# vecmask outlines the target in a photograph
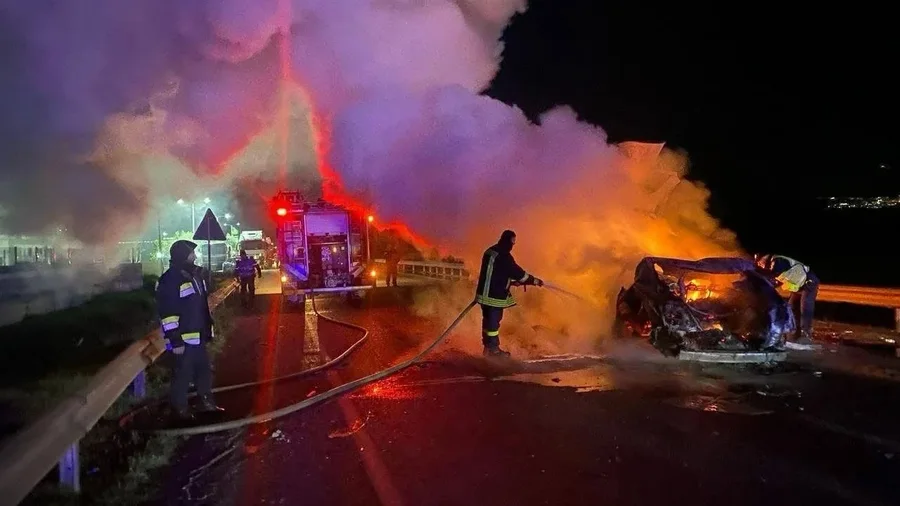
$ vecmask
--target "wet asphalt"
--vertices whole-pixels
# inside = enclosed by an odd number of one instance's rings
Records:
[[[664,358],[640,342],[618,344],[588,356],[519,357],[525,360],[498,364],[470,354],[480,338],[468,327],[450,339],[459,346],[442,346],[424,362],[347,395],[262,425],[186,439],[163,478],[166,485],[156,504],[285,505],[464,505],[855,504],[900,504],[900,409],[898,404],[900,360],[863,349],[829,345],[821,352],[792,353],[788,363],[774,369],[743,366],[701,366]],[[321,300],[323,314],[367,327],[371,333],[365,344],[338,367],[311,377],[219,395],[228,420],[289,405],[408,358],[439,334],[447,323],[416,315],[409,305],[409,291],[401,289],[350,304],[339,299]],[[271,377],[319,365],[336,356],[361,337],[360,333],[317,318],[309,309],[285,310],[276,295],[261,295],[256,309],[243,311],[215,370],[218,385]]]

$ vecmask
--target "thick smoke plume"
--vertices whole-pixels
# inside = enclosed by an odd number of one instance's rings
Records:
[[[398,221],[476,266],[482,252],[507,227],[518,231],[517,259],[531,272],[583,294],[601,308],[585,308],[547,292],[521,297],[535,311],[513,311],[504,328],[527,313],[531,322],[539,320],[559,339],[580,340],[597,334],[619,285],[629,279],[636,261],[646,255],[692,257],[736,251],[736,241],[706,213],[706,190],[683,179],[687,158],[654,145],[608,146],[603,130],[578,121],[573,111],[563,106],[546,112],[535,125],[519,110],[480,94],[497,72],[503,50],[498,38],[513,15],[526,9],[525,0],[134,0],[125,4],[111,0],[92,0],[69,6],[39,0],[4,7],[0,19],[4,43],[1,63],[10,70],[2,84],[3,136],[0,228],[24,232],[65,224],[80,240],[103,241],[139,226],[154,203],[191,186],[241,186],[240,201],[256,208],[275,186],[304,187],[318,164],[327,196],[353,199],[374,210],[382,222]],[[435,303],[433,312],[452,313],[472,297],[469,292]]]

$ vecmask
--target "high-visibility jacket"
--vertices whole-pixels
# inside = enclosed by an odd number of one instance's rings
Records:
[[[245,258],[238,258],[235,269],[238,277],[246,279],[247,278],[253,278],[255,273],[261,276],[261,269],[255,259],[250,257]]]
[[[514,282],[525,284],[533,284],[534,278],[516,263],[510,252],[504,250],[498,245],[494,245],[486,250],[483,256],[476,291],[476,302],[486,306],[504,308],[513,307],[516,303],[510,292],[510,285]]]
[[[159,279],[156,294],[158,310],[165,338],[174,349],[187,344],[196,346],[213,338],[213,322],[208,303],[208,292],[206,284],[198,272],[191,272],[178,267],[170,267]]]
[[[778,255],[772,255],[769,261],[770,270],[785,289],[791,292],[798,292],[806,283],[808,279],[809,267],[800,262],[789,257]]]

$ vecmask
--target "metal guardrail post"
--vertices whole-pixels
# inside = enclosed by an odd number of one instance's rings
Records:
[[[19,504],[54,466],[58,466],[60,483],[77,493],[81,488],[79,442],[130,385],[135,393],[142,391],[146,395],[146,378],[142,371],[158,357],[165,349],[160,331],[156,330],[144,338],[135,342],[92,377],[88,384],[75,395],[67,397],[9,439],[0,449],[0,504]],[[210,306],[213,310],[234,291],[236,284],[231,282],[210,296]]]
[[[132,395],[138,399],[143,399],[146,395],[146,370],[141,370],[135,377],[131,384]]]
[[[60,459],[59,464],[59,480],[61,485],[65,488],[73,492],[77,493],[81,492],[80,471],[79,443],[75,441],[66,451]]]

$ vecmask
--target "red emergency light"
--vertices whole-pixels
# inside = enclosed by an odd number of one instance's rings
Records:
[[[283,207],[279,207],[276,211],[276,213],[277,215],[282,217],[287,215],[287,209]]]

